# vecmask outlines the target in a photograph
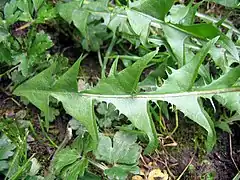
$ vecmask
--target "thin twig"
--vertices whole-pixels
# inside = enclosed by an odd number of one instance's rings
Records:
[[[188,168],[191,164],[195,156],[195,152],[194,154],[185,168],[176,180],[180,180],[184,174],[187,170]]]
[[[4,89],[5,88],[0,87],[0,92],[2,92],[6,94],[7,96],[11,96],[12,94]]]
[[[168,135],[171,136],[175,133],[178,128],[179,124],[178,111],[179,110],[175,109],[175,127],[171,133]]]
[[[147,164],[144,159],[142,155],[143,154],[140,154],[140,158],[141,160],[144,164],[145,165],[147,166]]]
[[[6,102],[7,100],[11,100],[19,107],[21,107],[21,104],[17,102],[18,101],[11,97],[7,98],[3,101]]]
[[[20,27],[15,30],[15,31],[19,31],[27,28],[30,26],[31,26],[31,25],[34,21],[30,22],[29,22]]]
[[[15,66],[1,74],[0,73],[0,78],[5,75],[11,72],[17,68],[18,68],[18,65]]]
[[[229,135],[229,141],[230,155],[231,159],[233,163],[237,170],[238,172],[239,170],[239,169],[233,157],[232,144],[232,138],[230,132]]]
[[[165,166],[169,175],[174,179],[177,177],[171,172],[171,171],[168,165],[166,159],[164,162],[158,159],[155,160],[158,162],[159,162]]]
[[[168,165],[166,159],[165,161],[166,166],[165,164],[165,166],[167,169],[168,174],[174,179],[175,179],[175,176],[170,169]]]
[[[163,146],[166,147],[174,147],[178,145],[176,141],[170,136],[165,137],[167,138],[162,139],[163,143]],[[164,141],[166,139],[171,139],[172,143],[165,144]]]

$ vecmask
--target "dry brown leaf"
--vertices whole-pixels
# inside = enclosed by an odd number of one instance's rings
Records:
[[[78,91],[81,91],[86,90],[86,82],[84,80],[80,79],[78,81]]]
[[[145,176],[145,174],[146,170],[142,168],[140,170],[140,175]]]
[[[136,175],[132,177],[132,180],[143,180],[142,176],[138,175]]]
[[[159,169],[154,169],[150,172],[148,176],[148,180],[155,180],[155,178],[161,178],[163,180],[168,180],[169,176],[167,172],[164,170],[163,172],[158,168]]]

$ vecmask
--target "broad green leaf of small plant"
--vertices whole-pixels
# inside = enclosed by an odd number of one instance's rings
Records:
[[[13,24],[16,20],[17,22],[18,17],[20,14],[20,13],[18,10],[16,13],[17,7],[16,3],[15,1],[11,1],[7,3],[6,4],[4,7],[4,16],[7,22],[7,24]]]
[[[136,164],[139,158],[141,151],[141,147],[135,143],[137,139],[137,136],[122,132],[117,132],[114,136],[112,142],[111,138],[103,135],[100,135],[99,140],[99,144],[94,154],[98,160],[102,160],[110,164],[117,164],[115,163],[122,164],[127,164],[131,165]]]
[[[74,130],[76,131],[75,134],[81,136],[83,136],[87,130],[79,121],[73,118],[73,120],[72,118],[69,122],[70,127]]]
[[[178,63],[178,66],[181,67],[184,65],[185,65],[184,48],[184,42],[187,37],[189,37],[189,35],[174,28],[167,25],[162,25],[162,26],[164,33],[165,37],[171,48],[172,52],[171,52],[175,58]]]
[[[171,8],[174,3],[174,0],[139,0],[141,1],[134,2],[131,6],[141,11],[158,19],[164,20],[165,16]]]
[[[226,132],[231,134],[232,133],[229,125],[227,122],[228,121],[222,121],[218,122],[215,122],[215,127],[217,127]]]
[[[220,103],[224,106],[228,108],[229,110],[233,112],[233,111],[237,111],[235,112],[240,113],[240,92],[236,92],[234,93],[228,93],[219,95],[215,95],[214,98]]]
[[[11,64],[13,60],[11,53],[8,48],[5,47],[3,43],[0,43],[0,49],[1,47],[0,56],[0,61],[1,63],[6,62],[7,64]]]
[[[102,24],[98,24],[96,25],[92,23],[92,25],[91,23],[87,29],[88,30],[87,34],[87,37],[83,39],[81,43],[84,49],[86,49],[88,51],[93,50],[91,51],[96,51],[100,49],[101,45],[102,45],[104,40],[109,37],[107,32],[107,28],[106,26]]]
[[[30,56],[36,56],[41,54],[45,52],[46,50],[50,48],[54,45],[50,38],[47,34],[42,31],[38,33],[36,33],[35,40],[34,38],[31,44],[31,47],[29,48],[28,52]]]
[[[121,118],[122,117],[116,109],[116,107],[112,104],[100,103],[96,109],[96,110],[100,115],[102,117],[98,118],[98,123],[100,127],[104,127],[107,128],[111,127],[112,123],[112,122],[117,121],[119,121]]]
[[[32,158],[31,161],[31,167],[28,173],[29,176],[33,176],[37,175],[40,169],[41,169],[41,165],[36,158]]]
[[[42,0],[26,0],[18,1],[12,0],[6,4],[4,8],[4,15],[6,22],[7,25],[11,25],[18,21],[30,22],[43,23],[48,20],[53,18],[56,17],[55,8],[50,5],[46,2]]]
[[[84,172],[88,165],[88,163],[87,159],[83,158],[81,158],[80,153],[82,152],[79,152],[75,149],[71,149],[70,147],[66,147],[58,152],[55,157],[54,162],[54,173],[57,175],[61,175],[61,177],[65,179],[71,177],[71,179],[76,180],[77,180],[78,176],[83,176]]]
[[[79,180],[100,180],[103,178],[100,176],[98,176],[92,173],[87,171],[87,173],[86,171],[83,177],[79,177]]]
[[[118,13],[123,13],[126,11],[123,9],[117,9],[114,13],[113,17],[111,17],[110,21],[107,25],[109,29],[113,31],[114,34],[116,34],[116,32],[126,33],[130,35],[133,35],[133,31],[127,21],[128,19],[126,15],[126,17],[120,16],[118,16]],[[146,29],[148,29],[147,27]]]
[[[88,34],[88,30],[87,27],[88,29],[87,21],[88,23],[88,18],[90,14],[87,10],[83,9],[78,9],[80,10],[75,10],[72,14],[72,19],[74,24],[82,34],[83,36],[87,38],[88,42],[89,40],[89,38],[87,32]]]
[[[114,104],[119,111],[121,113],[125,115],[132,122],[135,127],[144,132],[148,136],[149,142],[148,146],[144,149],[144,153],[147,154],[153,152],[153,150],[157,148],[158,146],[158,142],[157,140],[155,127],[149,111],[149,105],[147,100],[146,99],[130,98],[99,98],[99,100],[102,99],[102,101],[106,101],[105,102]]]
[[[61,174],[61,176],[64,180],[65,179],[77,180],[79,176],[80,177],[83,176],[86,169],[88,165],[88,160],[86,158],[82,158],[82,159],[75,162],[69,166],[65,168],[64,169]]]
[[[64,3],[59,3],[57,7],[57,10],[60,16],[64,19],[70,24],[72,21],[75,26],[81,33],[81,34],[84,38],[81,41],[83,48],[89,51],[91,51],[89,50],[95,51],[99,50],[100,46],[101,45],[104,38],[107,37],[106,27],[104,24],[107,24],[109,19],[110,19],[110,15],[108,12],[108,0],[100,0],[98,1],[90,1],[87,3],[83,3],[83,1],[75,1]],[[107,21],[103,23],[103,24],[98,22],[102,18]]]
[[[169,12],[169,15],[165,17],[165,21],[168,22],[170,22],[174,24],[181,24],[182,21],[184,21],[184,19],[188,14],[191,8],[189,6],[181,5],[173,5]]]
[[[9,34],[5,28],[1,27],[1,24],[0,27],[0,43],[3,41],[5,41],[9,35]],[[2,48],[1,47],[1,49],[2,49]]]
[[[37,24],[40,23],[45,23],[45,22],[53,19],[57,17],[57,12],[56,8],[51,5],[46,1],[43,2],[43,3],[37,11],[37,16],[35,20],[34,20]]]
[[[1,160],[0,163],[0,172],[5,170],[9,168],[9,166],[8,161],[4,160]]]
[[[110,164],[115,165],[112,168],[105,170],[105,174],[110,177],[113,178],[117,178],[122,179],[126,178],[129,173],[134,170],[134,172],[139,172],[139,168],[136,165],[140,156],[141,151],[141,147],[135,143],[137,139],[137,136],[122,132],[117,132],[114,136],[112,142],[111,138],[103,135],[100,135],[99,139],[100,138],[98,147],[94,154],[95,154],[96,158],[96,159],[104,161]]]
[[[9,165],[8,164],[8,159],[14,155],[14,153],[15,145],[11,143],[9,139],[5,136],[1,136],[0,141],[0,172],[4,170],[8,169]]]
[[[137,11],[131,10],[127,10],[127,14],[128,20],[134,32],[139,36],[140,36],[141,43],[145,45],[147,42],[147,38],[149,34],[149,30],[151,19],[143,15]],[[138,22],[141,21],[141,23]]]
[[[57,10],[60,16],[70,24],[72,21],[72,14],[75,9],[76,11],[76,9],[81,7],[81,1],[71,1],[67,3],[58,3],[57,6]]]
[[[32,0],[35,11],[37,11],[41,6],[44,2],[44,0]]]
[[[85,155],[89,152],[93,150],[94,150],[95,145],[94,143],[96,142],[94,142],[89,134],[90,133],[86,133],[86,130],[84,134],[81,134],[76,137],[71,145],[71,148],[75,149],[81,154],[84,156]]]
[[[128,175],[131,174],[139,174],[140,172],[140,171],[139,167],[135,166],[120,165],[116,165],[113,167],[105,170],[104,173],[109,179],[116,179],[123,180],[127,179]]]

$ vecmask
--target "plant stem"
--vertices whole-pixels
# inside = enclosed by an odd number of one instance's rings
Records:
[[[19,31],[29,27],[29,25],[30,27],[33,22],[34,24],[34,21],[30,21],[32,22],[28,22],[22,26],[16,29],[15,31]]]
[[[112,38],[111,42],[106,52],[102,66],[101,77],[104,78],[106,77],[106,68],[109,58],[110,55],[112,51],[114,44],[115,46],[116,39],[117,39],[115,35],[112,37]]]
[[[106,171],[104,170],[108,169],[108,167],[101,164],[97,162],[93,161],[90,159],[87,160],[93,165],[97,167],[103,171]]]
[[[99,63],[101,67],[102,69],[103,67],[103,63],[100,50],[98,50],[98,57]]]
[[[7,179],[15,164],[18,156],[20,152],[20,151],[18,148],[11,163],[10,168],[9,168],[4,180],[8,180]]]
[[[0,78],[6,74],[7,74],[16,69],[17,67],[18,69],[18,65],[17,65],[12,68],[8,70],[1,74],[0,73]]]
[[[42,123],[42,121],[38,115],[38,117],[41,129],[44,135],[55,148],[59,148],[58,147],[52,140],[48,135],[46,132]]]
[[[240,178],[240,170],[233,179],[234,180],[239,180]]]
[[[150,110],[155,119],[158,121],[160,125],[160,129],[161,133],[165,133],[164,132],[166,129],[166,127],[165,127],[160,119],[160,118],[155,111],[155,110],[150,104]]]
[[[131,130],[125,127],[119,126],[117,126],[116,129],[130,133],[140,135],[145,135],[145,132],[138,130]]]
[[[141,59],[141,57],[135,56],[120,55],[112,55],[114,56],[110,56],[107,58],[112,59],[119,57],[121,59],[132,61],[136,61],[140,59]],[[165,60],[163,58],[159,59],[154,58],[154,59],[151,60],[151,62],[159,62],[157,63],[162,62]]]
[[[121,2],[120,4],[119,0],[115,0],[116,4],[119,6],[121,6]]]
[[[29,122],[29,127],[31,131],[32,132],[34,137],[35,137],[37,140],[38,136],[31,122]]]
[[[169,136],[171,136],[175,133],[178,128],[179,122],[178,114],[178,110],[175,108],[174,107],[175,111],[175,121],[176,119],[175,123],[176,121],[175,127],[172,132],[171,132]]]
[[[35,154],[33,154],[21,168],[11,177],[11,180],[15,180],[20,178],[19,177],[27,168],[30,162],[31,161]]]
[[[55,158],[59,151],[61,151],[67,144],[71,139],[73,134],[72,133],[72,127],[71,129],[69,122],[67,125],[65,137],[61,144],[58,147],[54,153],[53,156],[49,156],[51,157],[49,158],[53,157],[52,158],[50,162],[49,168],[50,176],[53,174],[54,168],[53,170],[54,166],[54,162]]]

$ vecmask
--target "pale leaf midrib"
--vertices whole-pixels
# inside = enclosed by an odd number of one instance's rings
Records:
[[[26,90],[17,92],[18,95],[21,95],[31,93],[42,93],[51,95],[56,94],[60,94],[65,95],[63,94],[69,95],[74,94],[78,94],[79,96],[93,98],[99,98],[101,99],[108,98],[135,99],[139,99],[156,100],[161,99],[183,97],[192,96],[196,96],[198,97],[206,95],[214,95],[228,93],[234,93],[239,92],[240,94],[240,87],[236,87],[232,88],[228,88],[212,90],[195,91],[187,92],[172,93],[160,94],[156,94],[156,92],[154,92],[151,94],[145,93],[141,93],[137,95],[125,95],[127,94],[119,95],[99,94],[95,94],[76,92],[57,91],[37,90]]]

